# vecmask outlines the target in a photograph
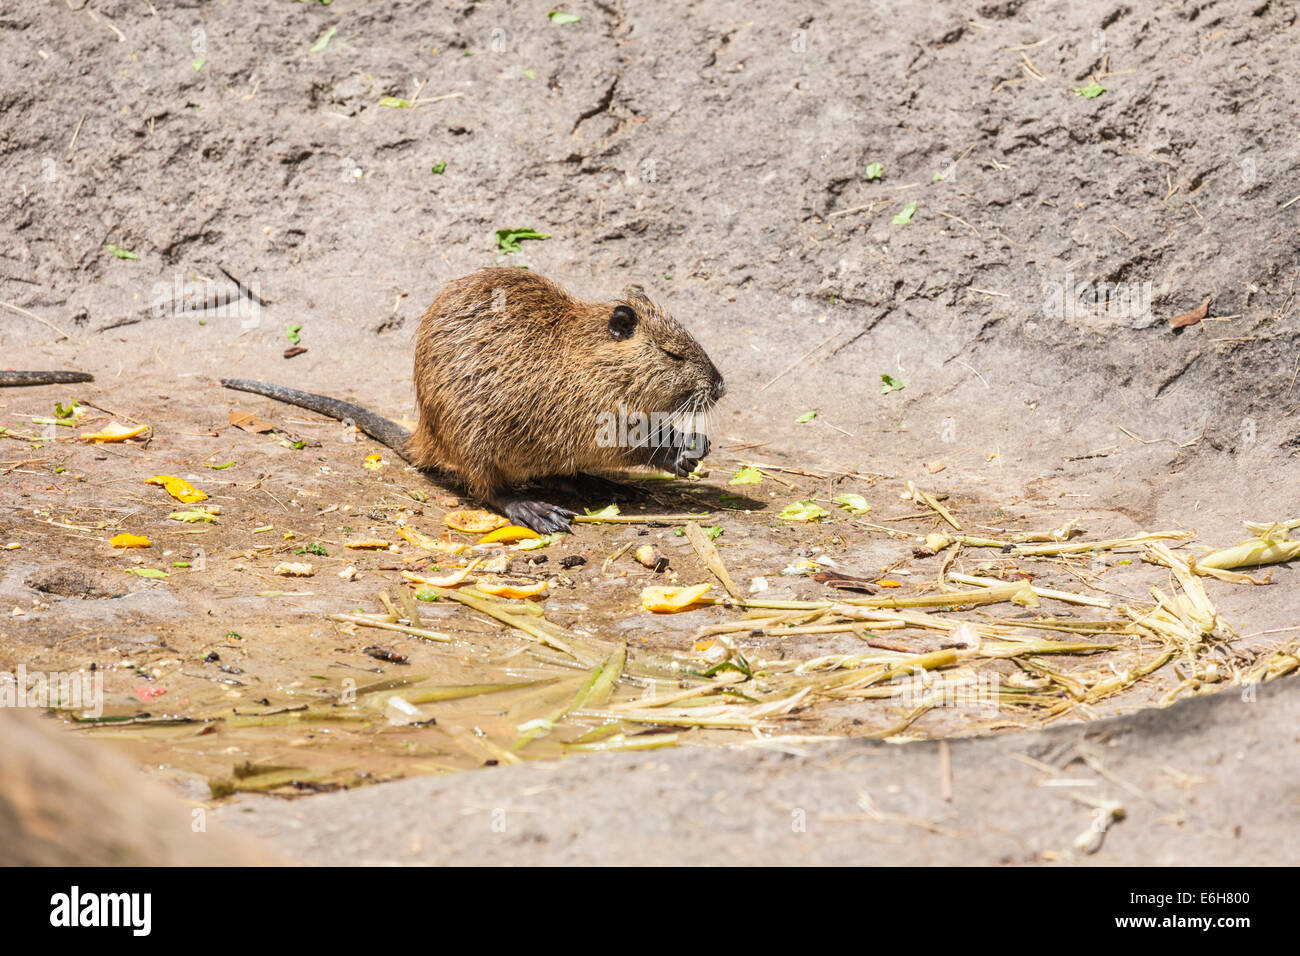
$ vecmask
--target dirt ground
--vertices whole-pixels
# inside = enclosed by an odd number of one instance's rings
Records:
[[[89,370],[94,384],[0,391],[0,544],[0,646],[0,669],[102,671],[108,714],[222,721],[78,728],[77,735],[109,739],[195,800],[278,780],[278,791],[350,788],[328,800],[384,800],[376,781],[492,765],[520,721],[554,705],[523,687],[429,704],[436,726],[236,722],[333,700],[341,686],[563,684],[575,671],[494,621],[442,601],[420,607],[426,625],[456,638],[450,645],[328,621],[400,591],[409,552],[350,551],[343,543],[365,536],[401,545],[401,523],[436,534],[463,492],[387,461],[369,470],[363,459],[381,448],[332,421],[219,388],[222,375],[265,379],[352,399],[410,424],[413,326],[442,282],[498,261],[529,267],[595,299],[640,282],[696,334],[728,381],[705,478],[619,490],[625,513],[708,512],[719,552],[743,591],[763,577],[768,599],[825,600],[829,587],[782,571],[802,559],[931,594],[943,570],[1007,577],[1137,605],[1172,580],[1133,549],[1072,562],[1027,562],[979,548],[916,558],[917,539],[948,526],[901,494],[908,480],[943,499],[970,534],[1049,531],[1078,516],[1088,539],[1196,529],[1194,545],[1227,546],[1245,536],[1241,522],[1295,519],[1300,492],[1300,334],[1294,289],[1300,272],[1298,13],[1278,0],[1124,5],[1098,2],[573,4],[577,23],[552,22],[549,4],[317,3],[169,5],[20,1],[0,16],[0,154],[8,187],[0,216],[0,366]],[[652,617],[636,599],[643,585],[712,580],[672,521],[663,526],[589,525],[511,568],[551,583],[546,618],[589,638],[627,642],[632,657],[691,653],[698,628],[736,618],[723,607]],[[727,761],[716,748],[758,734],[825,738],[879,734],[900,720],[893,701],[868,699],[797,711],[753,729],[681,730],[672,765],[698,768],[719,791],[770,772],[765,762]],[[1268,587],[1207,582],[1243,667],[1297,638],[1296,567],[1278,566]],[[1010,707],[993,719],[952,709],[928,711],[905,729],[911,738],[1034,731],[1044,714]],[[738,637],[752,659],[799,660],[863,650],[856,633]],[[1187,675],[1171,665],[1092,708],[1071,708],[1058,723],[1108,717],[1167,700]],[[220,520],[195,526],[168,519],[181,506],[144,478],[175,474],[206,490]],[[650,778],[628,773],[591,795],[595,808],[654,792]],[[73,438],[114,422],[151,425],[146,441],[92,445]],[[832,514],[806,526],[775,517],[786,505],[814,498]],[[618,551],[647,541],[670,559],[660,576]],[[75,428],[34,422],[75,399],[87,410]],[[505,253],[493,233],[518,227],[550,235]],[[532,787],[532,764],[490,771],[506,790]],[[253,434],[229,424],[238,410],[272,421],[280,432]],[[1119,673],[1147,658],[1131,645],[1094,666]],[[149,536],[153,547],[124,553],[107,542],[120,532]],[[573,736],[542,738],[525,756],[557,756]],[[941,634],[899,636],[916,653],[944,648]],[[1205,320],[1174,331],[1167,320],[1209,301]],[[873,511],[855,518],[831,499],[861,493]],[[761,485],[728,484],[742,465],[765,465]],[[277,576],[281,561],[313,561],[313,578]],[[1113,614],[1052,604],[1051,613],[1093,621]],[[365,653],[379,644],[410,658],[400,666]],[[614,494],[564,501],[600,509]]]

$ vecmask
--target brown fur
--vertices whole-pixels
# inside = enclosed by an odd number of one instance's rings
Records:
[[[416,337],[415,378],[420,420],[404,451],[407,458],[418,467],[456,471],[479,499],[497,503],[507,485],[530,479],[647,464],[651,458],[646,448],[602,447],[597,443],[600,412],[669,413],[681,408],[707,409],[726,391],[722,379],[703,349],[677,321],[635,289],[613,303],[597,304],[578,300],[548,280],[519,268],[488,268],[448,283],[424,314]],[[610,317],[617,304],[629,306],[638,317],[634,334],[622,340],[610,335]]]

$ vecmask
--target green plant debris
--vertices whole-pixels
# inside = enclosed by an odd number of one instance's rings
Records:
[[[108,243],[107,247],[111,253],[119,259],[137,260],[141,257],[134,252]]]
[[[808,522],[818,520],[828,516],[828,512],[813,500],[795,502],[785,507],[778,516],[782,521],[799,522]]]
[[[905,385],[901,380],[897,379],[886,373],[881,376],[882,384],[882,394],[887,394],[894,391],[898,391],[903,389]]]
[[[524,240],[544,240],[550,238],[550,234],[541,233],[531,228],[516,228],[512,229],[500,229],[495,232],[495,241],[502,252],[510,254],[521,252],[520,242]]]
[[[864,171],[864,175],[867,180],[878,180],[882,179],[883,173],[883,165],[878,162],[867,164]]]
[[[903,210],[893,217],[892,222],[895,225],[906,225],[910,223],[919,205],[917,201],[913,200],[906,205]]]
[[[833,500],[852,513],[856,515],[867,514],[870,510],[870,506],[864,497],[858,494],[850,493],[845,493],[836,496]]]
[[[735,475],[728,483],[730,485],[752,485],[761,484],[762,480],[762,474],[760,470],[756,468],[748,466],[744,466],[737,471]]]
[[[327,29],[309,49],[309,53],[316,54],[323,53],[338,30],[337,26],[332,26]]]

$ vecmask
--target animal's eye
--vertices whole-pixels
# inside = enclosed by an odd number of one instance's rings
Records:
[[[611,313],[609,321],[609,332],[614,339],[628,339],[634,334],[637,323],[637,315],[631,308],[625,305],[616,305]]]
[[[685,357],[680,354],[664,349],[664,353],[670,358],[676,361],[683,361]]]

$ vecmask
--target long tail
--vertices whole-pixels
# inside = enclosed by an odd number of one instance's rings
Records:
[[[222,385],[228,388],[261,395],[343,421],[350,421],[368,435],[391,449],[406,459],[405,447],[410,437],[410,432],[397,424],[358,405],[324,396],[278,385],[243,379],[221,379]]]
[[[39,385],[90,382],[94,380],[94,376],[88,373],[72,371],[0,371],[0,387],[33,386]]]

